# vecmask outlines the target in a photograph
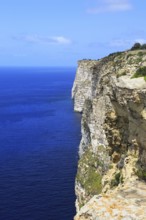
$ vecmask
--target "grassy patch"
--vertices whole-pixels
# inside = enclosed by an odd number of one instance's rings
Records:
[[[137,55],[140,57],[141,57],[145,54],[141,51],[139,51]]]
[[[95,170],[93,169],[89,169],[88,172],[87,178],[84,184],[84,187],[85,189],[88,193],[93,195],[101,193],[102,187],[101,182],[102,178],[100,174]]]
[[[141,56],[134,60],[135,63],[137,64],[141,62],[142,62],[142,57]]]
[[[140,67],[132,77],[133,78],[145,77],[144,78],[146,81],[146,66],[142,66],[144,67]]]
[[[133,54],[129,53],[126,57],[127,60],[128,58],[133,56]]]

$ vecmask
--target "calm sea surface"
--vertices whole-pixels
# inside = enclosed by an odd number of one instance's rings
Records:
[[[73,112],[73,104],[71,98],[71,89],[75,75],[75,69],[71,68],[0,68],[0,220],[72,220],[75,213],[75,207],[74,182],[77,165],[78,153],[78,147],[80,139],[80,115]]]

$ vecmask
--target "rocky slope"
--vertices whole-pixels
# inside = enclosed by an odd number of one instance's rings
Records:
[[[78,164],[78,170],[76,178],[76,185],[75,189],[77,198],[76,202],[77,214],[75,220],[90,219],[102,220],[111,219],[132,219],[137,220],[141,219],[146,220],[146,141],[146,83],[145,79],[146,73],[146,51],[129,51],[112,54],[100,60],[95,61],[89,60],[85,60],[79,61],[75,80],[72,91],[72,96],[74,100],[74,110],[82,113],[82,137],[79,148],[79,152],[80,158]]]

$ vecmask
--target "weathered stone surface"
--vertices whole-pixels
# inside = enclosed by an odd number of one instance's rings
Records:
[[[135,185],[131,186],[127,185],[120,190],[110,192],[106,194],[103,194],[98,196],[94,196],[78,213],[75,218],[75,220],[128,220],[145,220],[146,218],[146,184],[145,184],[141,182],[135,182]]]
[[[76,203],[77,213],[76,219],[94,219],[98,220],[115,219],[146,219],[146,213],[141,211],[144,207],[146,208],[145,200],[143,198],[140,208],[137,202],[133,202],[129,197],[125,197],[121,195],[120,190],[123,190],[126,195],[125,190],[130,190],[135,183],[140,190],[142,183],[145,190],[146,172],[146,83],[143,77],[137,78],[132,78],[136,71],[141,67],[146,65],[146,57],[145,53],[139,57],[140,51],[128,51],[130,52],[116,53],[97,61],[86,60],[80,61],[72,91],[72,96],[74,99],[74,107],[75,111],[82,112],[82,137],[79,148],[79,152],[80,158],[79,162],[75,188],[77,197]],[[121,204],[121,206],[117,206],[116,210],[113,209],[112,214],[107,211],[113,208],[109,208],[110,202]],[[107,208],[105,211],[105,217],[98,212],[99,204],[100,200],[102,210],[107,202]],[[100,199],[96,195],[102,193]],[[134,198],[138,199],[136,195],[133,193]],[[132,210],[132,206],[135,212],[127,211]],[[119,215],[123,216],[116,218]],[[143,190],[143,195],[145,195]]]

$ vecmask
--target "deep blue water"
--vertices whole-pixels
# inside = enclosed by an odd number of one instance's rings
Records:
[[[80,115],[73,112],[73,103],[71,99],[71,89],[75,75],[75,68],[0,68],[0,220],[72,220],[75,213],[75,207],[74,182],[77,165],[78,153],[78,147],[80,139]]]

